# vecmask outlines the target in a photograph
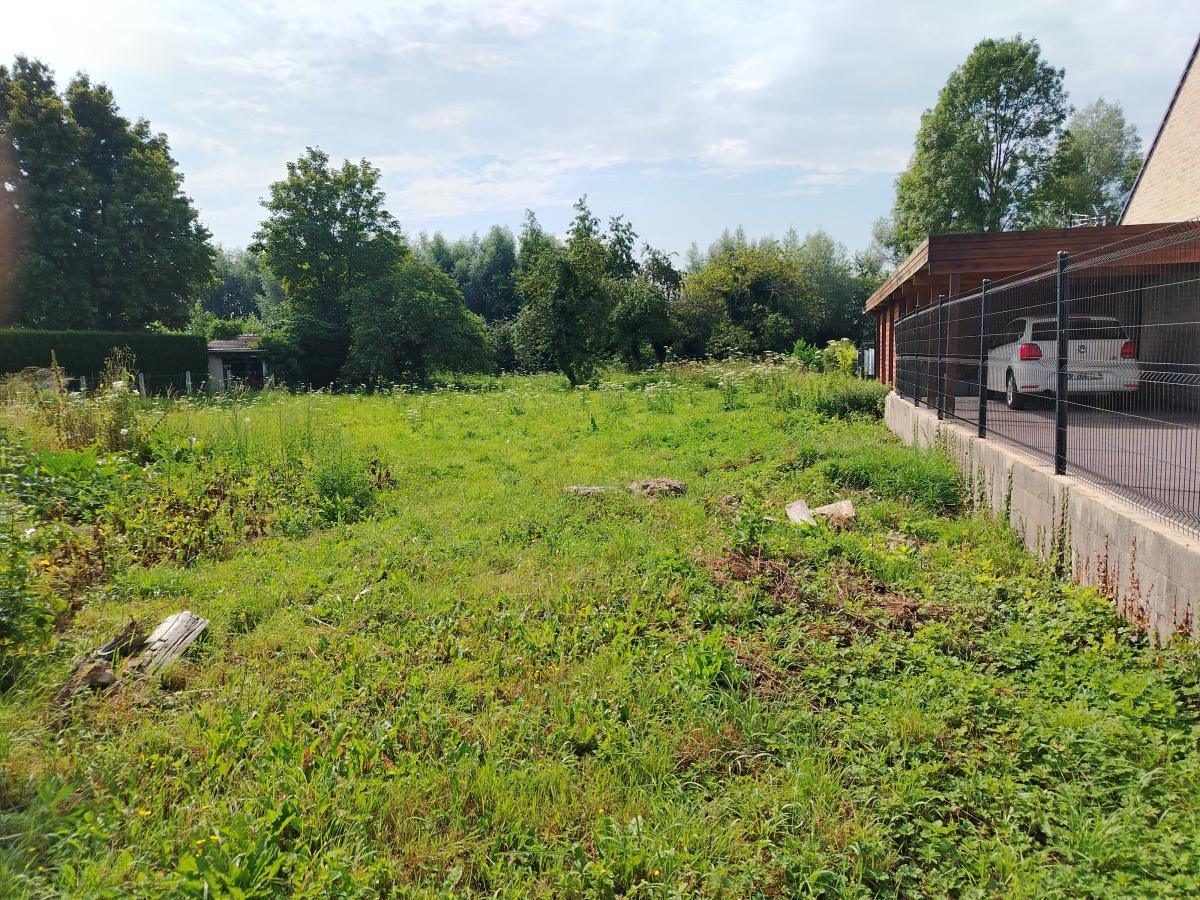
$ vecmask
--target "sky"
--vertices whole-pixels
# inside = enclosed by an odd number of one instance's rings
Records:
[[[872,222],[891,208],[895,175],[906,166],[921,113],[978,40],[988,37],[1036,36],[1051,64],[1065,68],[1070,101],[1078,108],[1100,97],[1120,103],[1149,146],[1200,29],[1200,2],[1190,0],[1061,0],[853,2],[605,2],[598,0],[443,0],[429,3],[358,0],[186,0],[68,0],[51,4],[6,4],[0,15],[0,62],[21,53],[43,59],[64,83],[80,69],[112,88],[123,113],[166,133],[203,221],[222,245],[244,246],[263,217],[260,200],[308,145],[339,158],[367,158],[382,170],[389,208],[409,235],[437,230],[453,238],[500,223],[517,229],[528,207],[553,231],[564,231],[583,192],[601,218],[624,213],[644,241],[681,254],[694,241],[704,247],[728,227],[742,226],[751,237],[823,228],[853,251],[868,244]]]

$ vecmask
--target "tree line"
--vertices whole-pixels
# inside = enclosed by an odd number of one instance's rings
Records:
[[[694,248],[684,269],[670,254],[641,241],[633,225],[620,214],[603,223],[582,196],[565,236],[550,234],[530,210],[518,235],[501,226],[452,242],[439,233],[408,241],[386,207],[379,170],[366,160],[335,165],[323,151],[310,148],[269,191],[265,218],[247,254],[229,257],[229,279],[236,291],[221,286],[207,295],[208,312],[227,311],[234,295],[245,311],[252,294],[267,333],[262,342],[281,377],[308,384],[421,382],[437,371],[559,371],[574,385],[590,379],[600,365],[616,359],[632,367],[666,359],[791,350],[798,341],[821,341],[862,333],[862,303],[882,276],[881,263],[865,256],[853,258],[825,233],[751,241],[741,232],[727,233],[703,254]],[[261,275],[256,285],[242,273],[253,258]],[[276,279],[284,302],[271,306],[270,280]]]
[[[379,170],[366,160],[335,163],[320,149],[310,147],[268,190],[263,221],[247,249],[215,248],[188,195],[165,136],[121,116],[110,89],[79,74],[62,90],[45,64],[21,56],[0,74],[0,323],[31,327],[183,329],[214,338],[255,331],[280,378],[315,385],[424,381],[435,371],[559,370],[574,384],[591,378],[598,366],[615,359],[633,367],[668,359],[762,353],[864,334],[863,303],[892,265],[929,233],[1024,228],[1065,224],[1073,213],[1114,220],[1141,163],[1140,139],[1117,105],[1100,100],[1076,112],[1067,103],[1062,71],[1043,60],[1038,42],[1017,38],[981,41],[921,118],[910,165],[897,179],[893,213],[876,224],[872,246],[854,256],[823,232],[751,239],[740,229],[726,232],[704,251],[694,245],[682,260],[643,241],[621,214],[602,222],[582,196],[566,235],[550,234],[529,210],[518,235],[503,226],[453,241],[438,233],[410,238],[387,209]]]

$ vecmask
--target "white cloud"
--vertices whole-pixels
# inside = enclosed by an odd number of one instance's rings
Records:
[[[426,112],[414,115],[408,117],[407,122],[411,127],[421,130],[445,130],[460,129],[474,117],[475,111],[471,106],[464,104],[456,104],[432,109]]]
[[[0,30],[0,60],[19,51],[42,57],[64,77],[81,68],[112,85],[124,111],[167,131],[191,191],[220,239],[244,242],[262,216],[257,200],[305,146],[321,146],[334,157],[369,158],[383,169],[391,205],[402,221],[470,229],[481,216],[543,206],[562,208],[587,189],[619,211],[636,208],[647,236],[678,247],[740,221],[753,233],[846,222],[840,237],[851,244],[890,203],[891,179],[907,160],[921,110],[932,104],[947,75],[983,36],[1036,35],[1050,61],[1065,67],[1077,106],[1101,95],[1120,101],[1148,139],[1158,122],[1200,23],[1200,10],[1174,0],[1073,0],[947,5],[941,1],[828,3],[817,0],[763,0],[752,5],[702,0],[685,4],[648,4],[641,0],[353,0],[332,7],[326,0],[111,0],[105,4],[68,0],[53,10],[9,3]]]

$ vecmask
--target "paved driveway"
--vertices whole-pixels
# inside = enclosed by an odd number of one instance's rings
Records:
[[[1200,530],[1200,413],[1141,409],[1136,401],[1125,405],[1119,400],[1107,406],[1092,406],[1087,398],[1076,398],[1068,408],[1068,473],[1093,482],[1193,530]],[[1055,443],[1055,412],[1052,400],[1036,399],[1025,410],[1011,411],[999,399],[988,402],[988,437],[1004,439],[1052,463]],[[954,401],[954,416],[973,426],[977,422],[978,399],[959,397]]]

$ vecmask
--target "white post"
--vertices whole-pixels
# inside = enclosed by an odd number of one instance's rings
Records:
[[[87,380],[86,376],[81,375],[79,379],[80,383],[80,391],[81,395],[86,396],[87,394]]]
[[[186,394],[190,397],[193,393],[193,385],[191,371],[185,371],[185,384]]]
[[[146,396],[146,388],[145,384],[144,373],[138,371],[137,376],[139,389],[139,393],[144,397]]]

